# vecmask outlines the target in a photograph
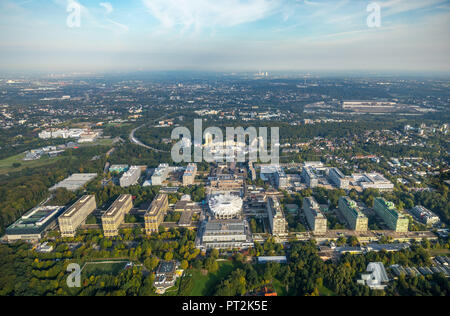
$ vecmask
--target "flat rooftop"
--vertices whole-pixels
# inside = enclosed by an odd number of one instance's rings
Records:
[[[81,208],[86,204],[93,199],[95,200],[95,195],[85,195],[76,202],[60,216],[68,218],[71,217],[76,214],[79,210]]]
[[[241,220],[212,220],[208,221],[205,227],[205,234],[228,233],[244,233],[245,229],[245,225],[243,221]]]
[[[6,234],[11,234],[40,233],[64,210],[64,206],[46,206],[42,207],[38,207],[34,208],[28,212],[24,215],[18,220],[6,229]]]
[[[309,209],[315,218],[323,218],[325,217],[321,211],[320,208],[320,206],[314,198],[315,197],[308,197],[304,198],[304,203],[310,204],[309,205]]]
[[[152,202],[149,207],[145,215],[154,215],[157,213],[164,203],[164,201],[168,198],[166,194],[158,194]]]
[[[171,261],[162,261],[157,271],[157,274],[165,274],[174,273],[176,269],[176,267],[175,262]]]
[[[183,211],[194,211],[198,212],[201,211],[201,207],[200,203],[198,203],[190,201],[178,201],[175,205],[174,209],[176,210],[180,210],[183,209]]]
[[[192,225],[192,218],[193,212],[191,211],[187,211],[182,213],[180,219],[178,223],[178,225],[183,227],[187,227]]]
[[[107,212],[101,217],[115,217],[116,214],[122,209],[125,204],[129,202],[132,199],[132,195],[128,194],[123,194],[118,197],[108,209]]]
[[[59,188],[64,188],[70,191],[75,191],[82,187],[87,183],[93,180],[98,176],[97,173],[87,173],[83,174],[74,174],[62,181],[58,183],[49,189],[51,191],[55,190]]]

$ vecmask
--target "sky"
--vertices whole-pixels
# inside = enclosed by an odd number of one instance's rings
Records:
[[[450,0],[160,0],[0,0],[0,72],[28,71],[69,72],[147,71],[182,70],[239,72],[258,71],[354,71],[387,72],[407,71],[424,72],[450,72]],[[376,28],[371,22],[377,11],[368,11],[369,4],[379,8],[380,24]],[[79,25],[73,14],[78,12],[79,7]]]

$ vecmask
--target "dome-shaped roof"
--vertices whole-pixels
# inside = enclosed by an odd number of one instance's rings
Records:
[[[209,206],[212,213],[216,218],[227,217],[231,217],[239,215],[242,209],[243,205],[243,201],[240,197],[231,195],[218,195],[213,197],[209,201]]]

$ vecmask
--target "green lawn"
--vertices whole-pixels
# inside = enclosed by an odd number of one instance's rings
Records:
[[[88,278],[93,275],[95,276],[100,275],[108,274],[109,275],[116,275],[120,273],[124,268],[126,266],[127,262],[113,262],[111,263],[98,263],[100,264],[92,263],[87,263],[82,272],[82,276],[86,278]]]
[[[113,139],[106,139],[100,138],[102,139],[97,139],[97,140],[91,143],[85,143],[79,144],[79,147],[99,146],[109,146],[113,145]]]
[[[13,156],[0,160],[0,174],[4,174],[10,172],[14,172],[19,171],[27,167],[31,168],[43,166],[54,162],[64,157],[61,156],[50,158],[47,156],[42,157],[41,159],[30,161],[23,161],[25,154],[24,153]],[[13,168],[13,163],[19,163],[22,165],[17,168]]]
[[[16,155],[0,160],[0,174],[5,174],[9,172],[16,172],[24,169],[28,167],[32,168],[44,166],[55,162],[61,159],[68,158],[63,156],[59,156],[51,158],[44,154],[43,157],[37,160],[29,161],[22,161],[25,156],[25,152],[20,154]],[[98,139],[96,142],[92,143],[81,144],[80,147],[101,146],[111,146],[113,143],[113,139]],[[17,163],[21,164],[20,167],[13,168],[13,163]]]
[[[217,285],[224,279],[234,270],[234,266],[233,262],[228,261],[218,262],[219,266],[219,270],[215,273],[208,273],[208,275],[203,275],[201,271],[197,270],[192,270],[187,273],[191,273],[194,280],[194,286],[190,296],[209,296],[214,294],[214,290]]]
[[[336,294],[332,291],[326,287],[324,286],[320,287],[318,289],[321,296],[335,296]]]

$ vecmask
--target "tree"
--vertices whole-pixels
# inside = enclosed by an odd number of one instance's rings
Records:
[[[182,260],[180,265],[181,269],[186,270],[189,266],[188,261],[186,260]]]
[[[173,253],[171,252],[166,252],[164,256],[164,259],[167,261],[169,261],[173,259]]]
[[[219,251],[216,249],[212,249],[210,255],[212,258],[217,259],[219,258]]]

